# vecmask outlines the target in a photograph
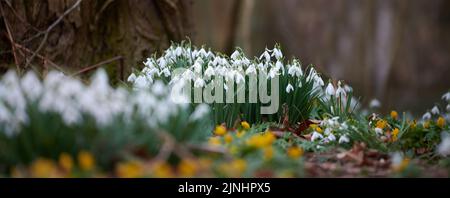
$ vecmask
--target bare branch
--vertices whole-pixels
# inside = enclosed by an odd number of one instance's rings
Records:
[[[67,10],[54,22],[48,27],[44,33],[44,37],[37,49],[33,52],[32,56],[28,59],[26,63],[25,68],[29,65],[44,46],[48,38],[49,33],[53,30],[52,29],[62,21],[64,17],[71,13],[76,8],[81,4],[82,0],[78,0],[74,5]],[[42,33],[39,33],[36,35],[40,35]]]

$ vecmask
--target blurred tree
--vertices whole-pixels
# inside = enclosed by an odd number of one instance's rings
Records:
[[[84,67],[119,56],[123,57],[124,64],[129,68],[138,64],[151,53],[167,47],[171,41],[180,41],[190,34],[191,23],[189,15],[191,1],[169,0],[100,0],[94,1],[84,0],[77,6],[78,0],[41,0],[37,1],[29,0],[1,0],[2,16],[0,28],[1,36],[0,44],[1,58],[0,67],[6,68],[16,62],[21,67],[25,67],[35,52],[39,50],[29,65],[39,69],[42,64],[46,69],[53,66],[52,62],[72,71],[78,70]],[[119,61],[111,62],[116,66]],[[54,27],[49,30],[53,23]],[[38,47],[42,44],[42,49]]]

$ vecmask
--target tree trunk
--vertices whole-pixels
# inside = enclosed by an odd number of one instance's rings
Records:
[[[0,50],[1,61],[0,68],[10,68],[16,61],[23,70],[25,66],[37,69],[61,67],[68,73],[72,73],[88,66],[101,62],[107,63],[108,72],[114,75],[116,71],[123,78],[123,71],[120,71],[121,64],[126,73],[130,72],[131,67],[141,66],[141,62],[152,53],[165,48],[173,41],[179,41],[185,39],[190,34],[191,24],[189,13],[191,5],[191,1],[171,0],[83,0],[79,6],[70,10],[79,0],[0,0],[2,10]],[[63,15],[63,19],[50,30],[45,39],[45,31]],[[8,29],[13,33],[8,37]],[[110,61],[113,57],[120,57]],[[39,50],[41,43],[43,47]],[[35,35],[40,35],[36,39]],[[68,14],[64,15],[69,10]]]

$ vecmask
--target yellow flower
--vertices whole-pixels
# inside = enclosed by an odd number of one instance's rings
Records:
[[[144,169],[143,164],[137,161],[131,161],[129,162],[119,163],[116,169],[117,176],[123,178],[133,178],[142,177],[144,173]]]
[[[221,163],[219,167],[219,171],[226,175],[230,177],[242,177],[242,175],[245,171],[247,168],[247,163],[245,160],[241,159],[235,159],[234,161]]]
[[[437,121],[437,126],[440,126],[438,127],[443,128],[445,124],[445,119],[441,116],[440,116]]]
[[[396,111],[391,111],[390,115],[392,119],[393,118],[395,120],[399,119],[398,118],[398,112]]]
[[[319,126],[316,124],[310,124],[309,127],[313,129],[315,129]]]
[[[272,146],[264,148],[264,159],[267,160],[271,160],[273,157],[274,150]]]
[[[295,146],[288,148],[287,151],[288,156],[293,159],[296,159],[302,156],[304,152],[302,148],[300,147]]]
[[[385,120],[378,120],[376,124],[376,127],[382,129],[384,129],[386,127],[387,123]]]
[[[392,131],[392,141],[395,141],[393,142],[397,141],[398,137],[399,130],[400,129],[396,128]]]
[[[91,153],[87,151],[80,151],[78,154],[78,160],[79,166],[82,170],[86,171],[90,171],[94,168],[95,164],[95,160]]]
[[[250,124],[248,122],[244,121],[242,123],[241,121],[241,126],[246,130],[250,129]]]
[[[239,149],[240,148],[235,145],[231,145],[229,149],[230,154],[234,155],[238,154],[239,150]]]
[[[245,131],[241,130],[239,131],[237,131],[236,136],[236,137],[240,138],[244,136],[246,133]]]
[[[168,178],[173,177],[173,174],[171,166],[165,162],[158,162],[154,164],[152,170],[153,170],[153,174],[155,177],[162,178]]]
[[[210,137],[208,141],[208,143],[212,146],[220,146],[221,144],[221,142],[219,138],[217,137]]]
[[[272,144],[275,140],[275,136],[270,132],[267,132],[263,134],[264,135],[258,134],[254,135],[247,140],[247,145],[257,148],[263,148],[272,145]]]
[[[315,128],[315,129],[318,133],[322,133],[323,132],[322,128],[318,127]]]
[[[33,162],[30,168],[31,173],[32,177],[42,178],[47,177],[55,177],[57,172],[56,173],[57,168],[53,161],[47,159],[41,158],[39,158]]]
[[[220,125],[216,127],[214,131],[214,134],[220,136],[222,136],[226,134],[227,132],[227,131],[226,127],[225,127],[221,125]]]
[[[230,134],[226,134],[224,137],[225,144],[226,142],[228,144],[232,142],[233,138]]]
[[[423,127],[427,129],[430,127],[430,122],[429,121],[425,121],[423,124]]]
[[[408,158],[404,158],[401,162],[400,164],[396,165],[395,165],[392,167],[395,172],[401,172],[407,168],[410,162],[410,159]]]
[[[63,170],[67,172],[71,172],[73,167],[73,160],[72,156],[67,153],[61,153],[59,157],[59,166],[63,168]]]
[[[417,125],[417,124],[416,120],[414,120],[410,122],[410,128],[415,129]]]
[[[235,159],[237,160],[233,160],[230,164],[226,164],[229,168],[227,172],[232,175],[237,176],[241,176],[245,171],[247,167],[247,162],[245,160],[241,159]]]
[[[178,173],[183,177],[192,177],[196,175],[197,171],[197,165],[193,160],[187,159],[183,159],[178,165]]]

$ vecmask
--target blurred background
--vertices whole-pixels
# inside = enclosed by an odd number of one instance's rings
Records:
[[[14,67],[20,71],[31,69],[36,70],[43,75],[50,69],[58,69],[81,76],[88,75],[94,68],[105,67],[116,82],[123,80],[134,68],[141,68],[143,60],[152,53],[165,49],[173,41],[179,41],[189,38],[195,45],[206,45],[216,51],[222,51],[230,54],[236,45],[242,48],[248,56],[257,56],[267,47],[271,48],[276,43],[280,43],[286,56],[299,58],[304,65],[313,64],[324,74],[334,79],[341,79],[353,86],[357,95],[361,96],[362,102],[366,104],[373,98],[378,98],[381,102],[384,110],[410,110],[419,113],[433,106],[450,87],[450,1],[446,0],[244,0],[196,0],[192,1],[162,0],[100,0],[96,1],[78,0],[42,0],[38,1],[24,0],[1,0],[0,41],[0,73]],[[71,9],[77,3],[81,4]]]

